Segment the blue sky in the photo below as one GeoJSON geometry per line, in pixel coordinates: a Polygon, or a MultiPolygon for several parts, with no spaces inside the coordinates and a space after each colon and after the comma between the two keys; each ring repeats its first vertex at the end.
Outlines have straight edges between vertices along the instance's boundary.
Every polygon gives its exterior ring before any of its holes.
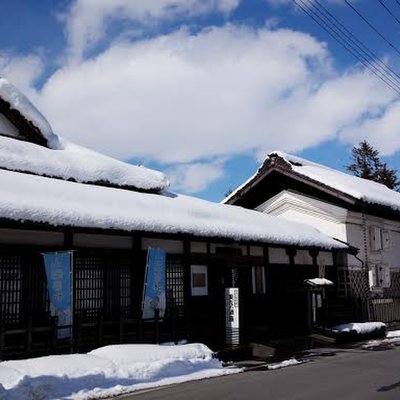
{"type": "MultiPolygon", "coordinates": [[[[143,1],[127,0],[21,1],[1,0],[0,5],[0,73],[26,93],[49,120],[55,132],[66,138],[119,158],[165,171],[171,177],[172,189],[215,201],[221,200],[227,191],[239,185],[252,174],[269,151],[279,149],[343,170],[349,160],[351,146],[365,138],[376,146],[390,166],[400,170],[399,149],[400,102],[397,94],[388,88],[289,0],[161,0],[143,1]]],[[[374,32],[341,0],[320,0],[325,7],[396,72],[400,74],[400,55],[374,32]]],[[[377,2],[350,0],[352,4],[395,46],[399,43],[400,24],[377,2]]],[[[394,0],[384,0],[386,4],[400,20],[400,5],[394,0]]],[[[310,5],[311,0],[301,0],[310,5]]]]}

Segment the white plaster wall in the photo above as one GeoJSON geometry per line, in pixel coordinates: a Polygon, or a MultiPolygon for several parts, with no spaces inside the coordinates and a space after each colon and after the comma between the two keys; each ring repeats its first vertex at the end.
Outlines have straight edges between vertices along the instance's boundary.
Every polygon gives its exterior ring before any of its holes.
{"type": "Polygon", "coordinates": [[[327,235],[339,239],[343,241],[347,241],[347,233],[345,224],[347,215],[347,210],[301,194],[284,190],[277,195],[256,207],[256,210],[269,214],[284,218],[288,220],[310,225],[327,235]]]}
{"type": "Polygon", "coordinates": [[[240,249],[242,255],[247,255],[247,246],[243,245],[235,244],[236,243],[230,244],[225,244],[211,243],[210,246],[210,253],[215,254],[216,252],[216,248],[231,248],[240,249]]]}
{"type": "Polygon", "coordinates": [[[317,264],[319,265],[332,266],[333,264],[333,255],[331,252],[321,251],[320,251],[317,257],[317,264]]]}
{"type": "Polygon", "coordinates": [[[250,256],[263,256],[264,253],[263,248],[264,247],[254,246],[250,246],[250,256]]]}
{"type": "Polygon", "coordinates": [[[78,233],[74,233],[73,238],[73,245],[78,247],[101,248],[129,249],[132,249],[133,245],[133,241],[132,237],[126,236],[96,234],[78,233]]]}
{"type": "Polygon", "coordinates": [[[143,238],[142,241],[142,250],[146,250],[150,247],[156,248],[160,248],[164,249],[167,253],[172,254],[183,254],[184,252],[184,248],[183,241],[175,240],[169,240],[153,238],[143,238]]]}
{"type": "MultiPolygon", "coordinates": [[[[365,262],[366,259],[365,254],[366,250],[369,264],[388,265],[393,270],[400,270],[400,222],[395,221],[368,215],[365,215],[366,233],[366,247],[364,244],[364,233],[362,216],[358,213],[349,213],[349,221],[347,225],[347,230],[348,242],[352,245],[361,249],[358,256],[365,262]],[[383,248],[377,251],[374,251],[371,246],[370,229],[374,226],[389,232],[390,240],[390,245],[388,249],[383,248]]],[[[357,261],[353,259],[351,263],[351,256],[349,256],[349,265],[357,264],[357,261]]]]}
{"type": "Polygon", "coordinates": [[[269,255],[269,260],[270,264],[289,264],[290,260],[284,248],[270,248],[268,249],[269,255]]]}
{"type": "Polygon", "coordinates": [[[313,260],[308,250],[297,250],[295,257],[295,264],[302,265],[311,265],[313,264],[313,260]]]}
{"type": "Polygon", "coordinates": [[[207,253],[207,243],[205,242],[191,242],[190,245],[191,253],[207,253]]]}
{"type": "Polygon", "coordinates": [[[25,244],[36,245],[59,246],[63,246],[64,242],[64,234],[61,232],[52,232],[31,230],[9,229],[0,229],[0,243],[7,244],[25,244]]]}
{"type": "Polygon", "coordinates": [[[383,263],[388,264],[392,270],[400,271],[400,230],[391,230],[390,233],[390,248],[383,251],[383,255],[382,259],[383,263]]]}
{"type": "Polygon", "coordinates": [[[280,213],[279,216],[288,220],[306,224],[312,226],[317,229],[321,232],[331,237],[339,239],[343,241],[347,241],[346,231],[345,224],[326,220],[317,215],[311,215],[305,210],[285,210],[280,213]]]}

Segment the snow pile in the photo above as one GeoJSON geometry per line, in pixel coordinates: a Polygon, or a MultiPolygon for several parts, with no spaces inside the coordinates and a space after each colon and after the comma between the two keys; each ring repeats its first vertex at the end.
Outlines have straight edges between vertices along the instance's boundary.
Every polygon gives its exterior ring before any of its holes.
{"type": "Polygon", "coordinates": [[[333,282],[325,278],[315,278],[311,279],[307,279],[306,278],[305,283],[309,284],[313,286],[329,286],[333,285],[333,282]]]}
{"type": "Polygon", "coordinates": [[[393,348],[400,345],[400,331],[398,330],[396,331],[388,331],[386,334],[386,338],[378,340],[371,340],[362,346],[362,348],[367,350],[388,349],[393,348]]]}
{"type": "Polygon", "coordinates": [[[392,331],[388,331],[386,335],[387,338],[400,338],[400,330],[396,330],[392,331]]]}
{"type": "Polygon", "coordinates": [[[108,397],[143,389],[192,380],[241,372],[241,368],[224,369],[219,361],[212,358],[212,351],[203,344],[188,344],[180,346],[136,345],[121,345],[109,346],[97,349],[87,354],[78,354],[46,357],[16,361],[8,361],[0,363],[0,398],[5,400],[36,399],[44,400],[65,398],[82,400],[91,398],[108,397]]]}
{"type": "Polygon", "coordinates": [[[281,157],[287,162],[291,164],[292,170],[299,174],[324,184],[330,187],[340,191],[355,198],[366,202],[388,206],[396,210],[400,210],[400,193],[390,189],[384,185],[373,181],[361,178],[341,172],[337,170],[291,155],[277,151],[270,153],[268,157],[275,154],[281,157]]]}
{"type": "Polygon", "coordinates": [[[349,323],[345,324],[337,325],[332,328],[332,331],[336,333],[351,332],[356,332],[356,333],[364,335],[372,333],[379,330],[384,329],[386,328],[386,324],[382,322],[366,322],[364,323],[349,323]]]}
{"type": "Polygon", "coordinates": [[[307,361],[302,360],[298,360],[294,358],[286,360],[285,360],[281,362],[267,365],[268,369],[269,370],[273,370],[280,369],[284,368],[301,364],[305,363],[307,361]]]}
{"type": "Polygon", "coordinates": [[[8,171],[0,171],[0,185],[2,192],[0,199],[0,217],[20,221],[42,222],[55,226],[72,226],[123,230],[128,231],[167,233],[184,233],[203,237],[228,238],[235,240],[242,240],[304,246],[315,246],[328,249],[345,249],[347,246],[322,234],[314,228],[306,225],[278,219],[272,216],[234,206],[222,205],[191,197],[171,194],[158,195],[76,183],[8,171]]]}
{"type": "Polygon", "coordinates": [[[59,141],[57,135],[55,135],[49,123],[45,118],[29,100],[26,96],[21,93],[16,87],[3,78],[0,78],[0,98],[9,103],[11,108],[17,110],[26,120],[31,122],[40,132],[47,141],[50,148],[58,149],[59,145],[59,141]]]}
{"type": "Polygon", "coordinates": [[[8,170],[26,172],[80,182],[101,182],[121,186],[131,186],[139,189],[160,191],[165,189],[169,183],[165,175],[160,172],[126,163],[74,144],[60,138],[60,148],[56,150],[51,149],[28,142],[0,136],[0,167],[8,170]]]}

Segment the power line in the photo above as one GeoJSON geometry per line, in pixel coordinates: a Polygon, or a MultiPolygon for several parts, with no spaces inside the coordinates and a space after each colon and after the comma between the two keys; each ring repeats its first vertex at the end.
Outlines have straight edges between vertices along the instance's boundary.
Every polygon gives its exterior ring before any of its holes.
{"type": "MultiPolygon", "coordinates": [[[[400,24],[400,20],[397,17],[392,11],[382,0],[378,0],[378,1],[393,18],[398,24],[400,24]]],[[[399,4],[400,6],[400,3],[398,3],[399,4]]]]}
{"type": "Polygon", "coordinates": [[[388,86],[398,94],[400,94],[400,81],[394,76],[387,76],[386,72],[391,71],[391,75],[396,75],[382,62],[383,65],[388,69],[386,71],[382,66],[378,66],[374,59],[363,50],[352,40],[348,40],[348,38],[343,38],[343,32],[325,16],[323,14],[320,9],[316,8],[315,2],[316,0],[306,3],[302,0],[292,0],[299,8],[311,18],[323,29],[358,60],[363,65],[368,69],[388,86]]]}
{"type": "Polygon", "coordinates": [[[336,25],[342,34],[355,44],[358,49],[363,52],[366,56],[372,60],[374,64],[376,63],[387,73],[392,77],[399,83],[400,76],[394,71],[373,52],[349,30],[346,26],[325,7],[317,0],[313,0],[323,11],[329,18],[332,23],[336,25]]]}
{"type": "Polygon", "coordinates": [[[400,50],[390,41],[372,24],[367,20],[367,18],[362,15],[348,0],[344,0],[344,1],[360,18],[374,31],[391,47],[397,52],[400,57],[400,50]]]}
{"type": "Polygon", "coordinates": [[[400,6],[400,1],[399,0],[395,0],[398,5],[400,6]]]}

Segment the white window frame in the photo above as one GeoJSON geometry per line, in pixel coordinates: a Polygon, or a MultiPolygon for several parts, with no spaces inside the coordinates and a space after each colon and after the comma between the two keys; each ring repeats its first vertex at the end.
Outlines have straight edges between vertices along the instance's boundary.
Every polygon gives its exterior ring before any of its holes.
{"type": "Polygon", "coordinates": [[[194,296],[207,296],[208,294],[208,266],[206,265],[191,265],[191,295],[194,296]],[[194,286],[193,283],[193,278],[194,274],[204,274],[205,276],[205,286],[194,286]]]}

